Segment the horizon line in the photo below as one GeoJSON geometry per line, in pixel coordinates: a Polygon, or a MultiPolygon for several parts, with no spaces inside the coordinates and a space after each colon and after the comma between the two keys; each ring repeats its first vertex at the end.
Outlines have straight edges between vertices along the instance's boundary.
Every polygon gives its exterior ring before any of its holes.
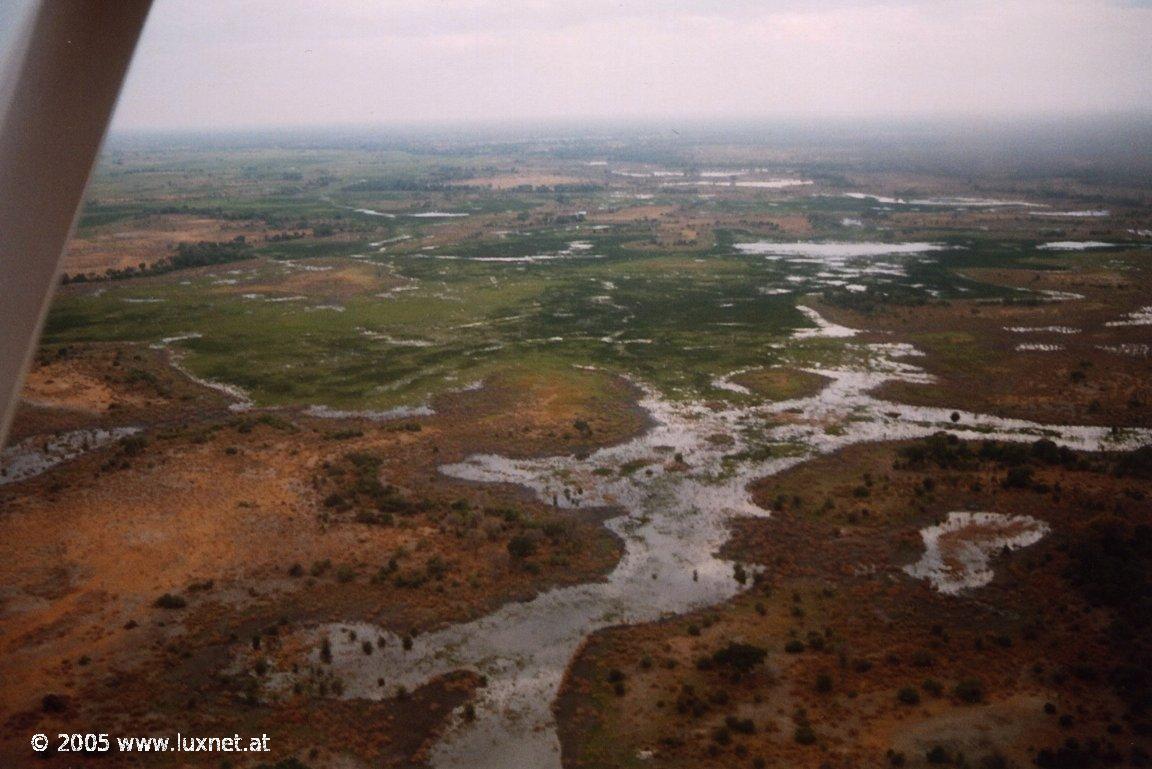
{"type": "Polygon", "coordinates": [[[320,123],[213,124],[161,125],[111,125],[107,137],[129,134],[232,134],[255,133],[362,132],[412,130],[541,128],[550,127],[659,128],[661,124],[672,133],[680,126],[695,129],[717,129],[750,128],[757,124],[772,126],[843,126],[854,123],[869,127],[891,126],[935,126],[984,124],[999,127],[1018,126],[1031,122],[1046,126],[1062,122],[1076,124],[1091,120],[1152,124],[1152,109],[1121,110],[1052,111],[991,114],[970,113],[833,114],[811,115],[714,116],[699,114],[656,116],[563,115],[539,117],[456,117],[452,118],[320,123]]]}

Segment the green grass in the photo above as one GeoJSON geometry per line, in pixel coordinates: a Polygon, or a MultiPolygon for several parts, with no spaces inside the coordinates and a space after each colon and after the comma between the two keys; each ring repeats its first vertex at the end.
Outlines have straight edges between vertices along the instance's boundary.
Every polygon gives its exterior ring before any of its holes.
{"type": "MultiPolygon", "coordinates": [[[[157,281],[104,284],[58,299],[49,317],[45,342],[114,341],[154,342],[166,336],[198,331],[203,338],[179,343],[188,352],[185,364],[198,375],[240,385],[262,404],[322,403],[341,407],[381,407],[421,401],[434,393],[529,358],[551,365],[592,365],[642,378],[674,397],[716,396],[710,380],[734,369],[789,361],[797,365],[830,364],[842,359],[846,345],[829,339],[791,343],[785,355],[775,345],[809,323],[796,309],[797,295],[764,295],[757,288],[777,282],[794,269],[769,260],[735,256],[692,257],[663,254],[644,256],[628,252],[617,238],[602,237],[592,250],[604,259],[578,258],[535,264],[377,255],[373,260],[417,281],[418,288],[380,299],[372,291],[340,302],[344,312],[308,308],[331,299],[278,303],[242,298],[243,285],[222,287],[212,282],[228,276],[224,266],[207,276],[183,277],[178,272],[157,281]],[[432,342],[426,347],[398,346],[366,335],[364,331],[405,339],[432,342]],[[129,298],[158,298],[162,303],[128,303],[129,298]]],[[[460,250],[476,257],[553,251],[582,236],[565,231],[529,235],[500,244],[473,243],[460,250]]],[[[262,250],[279,258],[301,259],[358,251],[363,242],[323,241],[274,243],[262,250]]],[[[240,267],[258,274],[235,278],[259,282],[283,269],[274,263],[251,262],[240,267]]]]}
{"type": "Polygon", "coordinates": [[[283,268],[273,263],[245,263],[236,277],[222,266],[211,274],[93,285],[56,300],[46,327],[45,342],[124,341],[151,343],[170,336],[196,331],[203,337],[178,343],[187,353],[185,364],[197,375],[238,384],[263,404],[322,403],[334,406],[385,406],[422,399],[447,387],[446,375],[465,382],[528,357],[551,363],[594,365],[637,375],[671,392],[698,393],[714,375],[773,356],[768,346],[805,322],[788,298],[758,295],[733,264],[717,260],[717,272],[705,279],[665,257],[584,260],[540,265],[488,264],[403,257],[392,260],[399,274],[419,276],[418,288],[383,299],[370,292],[341,302],[344,312],[309,308],[326,300],[275,303],[241,296],[244,281],[262,282],[283,268]],[[363,330],[407,340],[425,340],[434,344],[426,347],[398,346],[366,335],[363,330]],[[238,278],[242,285],[223,287],[213,281],[238,278]],[[127,299],[161,299],[159,303],[131,303],[127,299]]]}
{"type": "MultiPolygon", "coordinates": [[[[788,277],[816,278],[822,265],[788,263],[735,253],[734,243],[763,236],[743,229],[717,229],[714,246],[705,254],[650,250],[651,224],[640,221],[596,231],[570,223],[516,229],[517,214],[549,206],[575,211],[622,205],[605,191],[565,194],[436,188],[445,181],[487,171],[494,160],[481,154],[422,154],[402,150],[204,149],[191,148],[111,150],[102,161],[80,227],[91,229],[162,210],[262,221],[267,227],[306,230],[322,222],[334,228],[333,237],[257,244],[254,254],[270,259],[218,267],[211,275],[175,272],[158,278],[76,286],[59,297],[49,314],[44,341],[50,344],[91,341],[155,342],[163,337],[197,331],[203,337],[178,343],[195,374],[245,387],[259,404],[326,404],[339,407],[379,407],[418,402],[439,391],[527,361],[546,368],[591,365],[641,378],[673,397],[717,397],[711,379],[749,366],[833,364],[854,353],[852,346],[836,340],[805,340],[778,347],[794,330],[811,324],[796,308],[800,292],[772,295],[761,290],[789,286],[788,277]],[[344,257],[354,253],[416,282],[417,289],[382,298],[372,291],[338,301],[345,311],[306,308],[332,299],[277,303],[242,297],[244,281],[268,282],[286,268],[276,261],[344,257]],[[375,217],[348,211],[348,207],[510,213],[504,231],[426,250],[421,235],[437,232],[443,220],[375,217]],[[562,251],[575,239],[594,243],[585,255],[535,264],[493,261],[562,251]],[[422,186],[418,191],[358,188],[360,179],[402,179],[422,186]],[[366,244],[400,234],[415,236],[376,254],[366,244]],[[394,345],[370,334],[431,342],[424,347],[394,345]],[[242,285],[225,287],[213,281],[233,277],[242,285]],[[150,304],[124,301],[149,297],[164,301],[150,304]],[[229,276],[229,267],[257,274],[229,276]]],[[[871,306],[961,299],[1020,297],[1020,293],[961,277],[956,270],[973,267],[1060,268],[1088,255],[1037,255],[1034,241],[965,232],[915,236],[964,246],[906,262],[906,276],[861,276],[867,292],[827,291],[826,301],[865,302],[871,306]]],[[[660,191],[658,197],[701,212],[798,213],[812,215],[817,238],[846,238],[837,216],[867,213],[870,220],[885,220],[869,201],[816,196],[752,195],[734,199],[699,199],[695,194],[660,191]]],[[[858,237],[900,241],[914,236],[893,232],[858,237]]]]}

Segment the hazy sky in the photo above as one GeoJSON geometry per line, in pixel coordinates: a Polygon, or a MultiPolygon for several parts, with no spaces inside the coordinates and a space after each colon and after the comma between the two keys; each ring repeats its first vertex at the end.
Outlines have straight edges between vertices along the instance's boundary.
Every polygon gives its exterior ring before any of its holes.
{"type": "Polygon", "coordinates": [[[557,118],[698,118],[967,115],[1011,116],[1036,113],[1152,112],[1152,2],[1131,0],[617,0],[157,0],[114,122],[120,128],[231,127],[273,125],[381,124],[432,121],[557,118]]]}

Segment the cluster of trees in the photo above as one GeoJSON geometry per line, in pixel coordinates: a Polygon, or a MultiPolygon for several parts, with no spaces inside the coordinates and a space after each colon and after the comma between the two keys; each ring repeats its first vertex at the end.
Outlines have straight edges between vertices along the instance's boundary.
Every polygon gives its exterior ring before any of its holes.
{"type": "MultiPolygon", "coordinates": [[[[1113,617],[1108,636],[1113,664],[1105,671],[1104,677],[1118,697],[1127,704],[1131,715],[1144,718],[1152,711],[1152,575],[1152,525],[1118,515],[1106,515],[1091,521],[1067,546],[1068,563],[1064,575],[1093,606],[1109,609],[1113,617]]],[[[1093,668],[1084,672],[1096,677],[1099,673],[1093,668]]]]}
{"type": "MultiPolygon", "coordinates": [[[[251,249],[244,236],[236,236],[233,240],[221,242],[202,241],[195,243],[181,243],[177,245],[175,254],[167,259],[170,269],[181,269],[214,265],[249,258],[251,249]]],[[[154,269],[163,262],[154,265],[154,269]]]]}
{"type": "Polygon", "coordinates": [[[1009,468],[1021,467],[1029,464],[1059,466],[1074,468],[1082,466],[1084,460],[1073,450],[1060,446],[1048,439],[1040,439],[1030,444],[1003,442],[984,440],[976,448],[948,432],[940,432],[899,450],[902,467],[918,470],[933,466],[943,469],[974,469],[982,462],[988,462],[1009,468]]]}
{"type": "MultiPolygon", "coordinates": [[[[340,513],[352,512],[355,522],[369,524],[388,525],[392,523],[394,514],[409,515],[428,509],[429,503],[425,500],[409,500],[395,485],[382,483],[378,476],[383,460],[378,456],[365,452],[348,452],[338,463],[326,463],[324,469],[328,478],[334,483],[335,487],[324,499],[323,504],[329,510],[340,513]]],[[[324,479],[318,479],[318,483],[324,483],[324,479]]]]}
{"type": "Polygon", "coordinates": [[[266,237],[266,241],[270,243],[284,242],[301,239],[307,237],[308,233],[300,231],[287,231],[289,232],[274,233],[266,237]]]}
{"type": "Polygon", "coordinates": [[[163,258],[150,265],[144,263],[123,268],[108,268],[103,275],[78,273],[71,276],[64,274],[61,279],[62,284],[79,283],[102,279],[117,280],[163,274],[178,270],[232,262],[252,258],[251,247],[243,236],[238,236],[232,240],[219,242],[205,241],[194,243],[181,243],[177,245],[173,254],[163,258]]]}
{"type": "Polygon", "coordinates": [[[1152,624],[1152,526],[1118,517],[1112,516],[1094,520],[1080,538],[1068,548],[1071,559],[1067,575],[1093,604],[1124,608],[1131,619],[1137,622],[1142,629],[1152,624]]]}
{"type": "MultiPolygon", "coordinates": [[[[991,463],[1007,470],[1005,486],[1009,488],[1028,488],[1037,485],[1032,482],[1033,468],[1048,466],[1076,470],[1109,473],[1118,477],[1152,479],[1152,447],[1143,447],[1134,451],[1110,455],[1082,454],[1048,439],[1040,439],[1030,444],[985,440],[977,444],[960,440],[955,434],[940,432],[900,449],[896,469],[923,470],[931,466],[946,470],[974,470],[983,463],[991,463]]],[[[959,414],[953,414],[954,421],[959,419],[959,414]]]]}

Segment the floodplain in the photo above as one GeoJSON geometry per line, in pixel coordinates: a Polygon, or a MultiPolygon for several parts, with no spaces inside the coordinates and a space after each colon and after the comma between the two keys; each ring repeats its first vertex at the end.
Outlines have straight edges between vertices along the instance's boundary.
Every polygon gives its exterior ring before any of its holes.
{"type": "MultiPolygon", "coordinates": [[[[1136,175],[1037,168],[1025,173],[891,164],[720,138],[662,143],[629,138],[198,143],[177,137],[112,141],[98,166],[0,469],[0,751],[24,757],[27,732],[83,731],[92,723],[128,733],[268,732],[276,755],[232,766],[878,767],[1145,766],[1152,760],[1152,500],[1152,191],[1136,175]]],[[[77,758],[59,753],[26,765],[72,767],[77,758]]],[[[131,766],[131,756],[105,755],[92,765],[131,766]]]]}

